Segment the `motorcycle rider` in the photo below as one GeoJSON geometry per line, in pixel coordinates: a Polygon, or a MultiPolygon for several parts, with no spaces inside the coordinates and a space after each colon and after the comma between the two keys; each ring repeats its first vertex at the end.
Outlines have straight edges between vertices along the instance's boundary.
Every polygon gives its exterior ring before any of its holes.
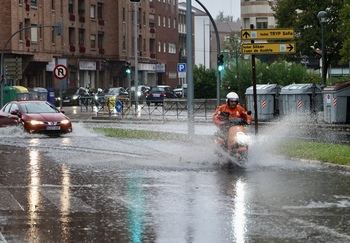
{"type": "Polygon", "coordinates": [[[252,122],[252,118],[250,114],[239,104],[239,97],[236,92],[231,92],[227,94],[226,99],[226,103],[218,107],[217,108],[213,116],[213,121],[216,126],[220,128],[221,133],[222,133],[226,135],[227,131],[226,121],[227,121],[223,114],[227,112],[229,115],[228,119],[237,118],[244,118],[247,123],[249,126],[252,122]]]}

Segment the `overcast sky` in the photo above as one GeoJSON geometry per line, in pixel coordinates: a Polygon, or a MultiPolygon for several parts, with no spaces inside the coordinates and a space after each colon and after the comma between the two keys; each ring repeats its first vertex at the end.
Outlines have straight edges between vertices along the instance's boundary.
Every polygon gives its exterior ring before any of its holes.
{"type": "MultiPolygon", "coordinates": [[[[240,4],[241,0],[197,0],[204,5],[206,9],[210,12],[211,15],[215,20],[219,12],[223,12],[225,17],[226,16],[228,15],[233,16],[233,17],[234,22],[237,18],[240,18],[240,4]]],[[[198,4],[196,0],[192,0],[192,6],[199,8],[197,9],[202,9],[200,5],[198,4]]],[[[186,2],[186,0],[179,0],[179,2],[186,2]]]]}

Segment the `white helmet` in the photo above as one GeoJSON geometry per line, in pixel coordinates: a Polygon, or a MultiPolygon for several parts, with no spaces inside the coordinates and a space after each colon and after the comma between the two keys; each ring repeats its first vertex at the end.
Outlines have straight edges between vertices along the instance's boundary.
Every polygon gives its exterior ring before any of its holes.
{"type": "Polygon", "coordinates": [[[229,100],[232,100],[237,102],[238,104],[239,100],[239,95],[238,97],[237,93],[233,92],[231,92],[227,94],[226,99],[227,104],[229,100]]]}

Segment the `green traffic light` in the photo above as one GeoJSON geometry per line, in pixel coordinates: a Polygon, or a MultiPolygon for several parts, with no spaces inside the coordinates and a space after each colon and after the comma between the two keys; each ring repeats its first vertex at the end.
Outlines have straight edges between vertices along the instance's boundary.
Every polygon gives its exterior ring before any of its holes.
{"type": "Polygon", "coordinates": [[[219,67],[218,65],[218,71],[220,71],[220,72],[224,70],[224,68],[221,64],[219,67]]]}
{"type": "Polygon", "coordinates": [[[126,69],[126,73],[129,74],[131,73],[131,70],[130,69],[126,69]]]}

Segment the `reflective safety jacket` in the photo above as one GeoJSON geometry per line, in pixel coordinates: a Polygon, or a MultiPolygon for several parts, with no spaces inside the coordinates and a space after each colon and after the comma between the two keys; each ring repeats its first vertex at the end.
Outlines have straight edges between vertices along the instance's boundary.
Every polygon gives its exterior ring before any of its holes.
{"type": "Polygon", "coordinates": [[[222,112],[228,112],[229,114],[229,119],[236,118],[243,118],[248,122],[246,123],[251,124],[252,120],[252,119],[251,115],[248,115],[246,110],[241,106],[238,103],[235,108],[230,107],[227,103],[218,107],[217,108],[213,116],[213,121],[216,126],[219,126],[223,124],[224,122],[224,118],[219,114],[222,112]]]}

